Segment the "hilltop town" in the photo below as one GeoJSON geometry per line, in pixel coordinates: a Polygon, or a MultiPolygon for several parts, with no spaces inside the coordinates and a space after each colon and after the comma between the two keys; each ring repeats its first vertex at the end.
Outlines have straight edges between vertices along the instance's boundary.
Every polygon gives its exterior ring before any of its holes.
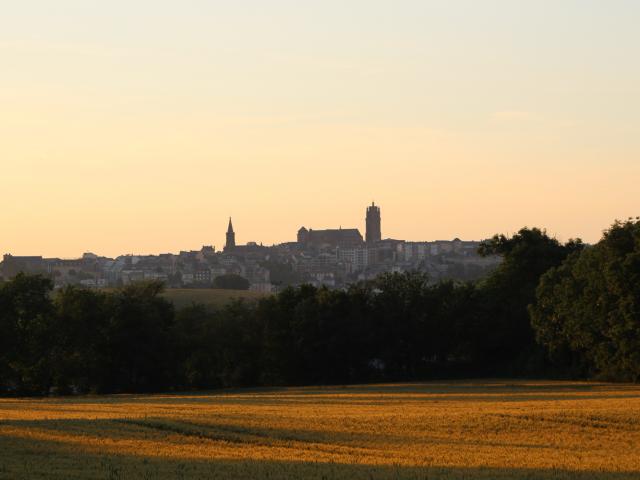
{"type": "Polygon", "coordinates": [[[274,292],[286,286],[306,283],[334,288],[340,288],[358,281],[371,279],[385,272],[422,271],[433,281],[445,279],[472,280],[482,277],[499,263],[499,257],[482,257],[477,254],[478,241],[465,241],[458,239],[415,242],[382,237],[380,207],[372,203],[366,210],[364,239],[358,228],[316,229],[300,227],[295,241],[268,246],[252,242],[237,244],[232,219],[229,219],[224,248],[219,250],[207,244],[200,249],[155,255],[122,255],[111,259],[87,252],[77,259],[45,258],[41,256],[14,256],[6,253],[0,266],[0,275],[7,280],[20,272],[44,274],[52,278],[56,289],[69,284],[93,288],[115,287],[143,280],[161,280],[170,288],[243,288],[265,293],[274,292]]]}

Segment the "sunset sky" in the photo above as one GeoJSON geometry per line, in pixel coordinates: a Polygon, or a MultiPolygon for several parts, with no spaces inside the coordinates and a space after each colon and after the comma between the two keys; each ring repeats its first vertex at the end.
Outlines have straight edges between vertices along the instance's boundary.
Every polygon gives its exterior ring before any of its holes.
{"type": "Polygon", "coordinates": [[[640,1],[541,0],[521,1],[336,0],[304,1],[23,0],[3,3],[0,20],[0,253],[73,257],[89,251],[104,255],[171,252],[212,244],[221,249],[229,216],[233,217],[237,242],[255,241],[269,244],[294,240],[297,228],[358,227],[364,235],[365,208],[373,200],[382,207],[382,236],[409,240],[478,239],[540,225],[563,240],[576,236],[593,243],[614,219],[640,215],[640,1]]]}

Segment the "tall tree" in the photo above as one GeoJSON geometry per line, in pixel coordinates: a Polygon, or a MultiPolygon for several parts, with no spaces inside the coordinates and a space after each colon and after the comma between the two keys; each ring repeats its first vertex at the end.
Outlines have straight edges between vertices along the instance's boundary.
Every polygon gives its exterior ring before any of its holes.
{"type": "Polygon", "coordinates": [[[12,280],[0,285],[0,382],[7,390],[29,394],[47,394],[52,384],[51,366],[52,368],[51,346],[54,335],[53,323],[54,311],[50,295],[54,284],[48,279],[39,275],[28,276],[20,273],[12,280]]]}
{"type": "Polygon", "coordinates": [[[107,308],[107,293],[75,287],[66,287],[55,295],[55,330],[51,341],[54,383],[60,393],[70,391],[83,392],[100,390],[105,375],[102,366],[108,357],[107,347],[109,312],[107,308]]]}
{"type": "Polygon", "coordinates": [[[160,295],[163,289],[162,282],[151,281],[131,284],[119,289],[108,297],[109,321],[106,334],[107,350],[109,357],[104,364],[106,381],[102,389],[113,391],[155,391],[168,388],[176,374],[172,336],[174,317],[173,305],[160,295]]]}
{"type": "Polygon", "coordinates": [[[572,252],[582,249],[583,245],[580,240],[571,240],[563,245],[554,238],[548,236],[546,231],[535,228],[523,228],[512,236],[497,235],[481,243],[479,249],[480,255],[500,255],[503,259],[502,263],[483,281],[479,285],[480,301],[479,308],[484,319],[478,330],[474,333],[480,341],[480,354],[484,362],[503,365],[506,370],[532,370],[540,366],[530,364],[541,357],[536,351],[535,338],[527,308],[535,300],[535,291],[541,276],[548,270],[559,265],[572,252]]]}
{"type": "Polygon", "coordinates": [[[584,373],[619,380],[640,381],[640,220],[636,218],[614,223],[604,234],[600,242],[577,255],[573,255],[562,265],[544,275],[536,293],[536,301],[530,310],[537,337],[558,360],[570,356],[574,365],[579,365],[584,373]]]}

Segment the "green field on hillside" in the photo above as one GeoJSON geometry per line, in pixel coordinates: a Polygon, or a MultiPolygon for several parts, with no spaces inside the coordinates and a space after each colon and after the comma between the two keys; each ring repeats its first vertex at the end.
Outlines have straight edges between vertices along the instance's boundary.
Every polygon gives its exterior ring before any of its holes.
{"type": "Polygon", "coordinates": [[[209,307],[219,307],[224,305],[235,299],[243,299],[249,301],[256,300],[268,295],[264,293],[242,290],[210,289],[168,289],[164,291],[163,296],[174,303],[176,308],[182,308],[190,305],[194,303],[203,304],[209,307]]]}
{"type": "Polygon", "coordinates": [[[640,386],[567,382],[485,381],[239,390],[213,393],[96,396],[35,399],[0,399],[0,479],[298,479],[413,479],[419,480],[530,479],[594,479],[631,480],[640,478],[640,386]]]}

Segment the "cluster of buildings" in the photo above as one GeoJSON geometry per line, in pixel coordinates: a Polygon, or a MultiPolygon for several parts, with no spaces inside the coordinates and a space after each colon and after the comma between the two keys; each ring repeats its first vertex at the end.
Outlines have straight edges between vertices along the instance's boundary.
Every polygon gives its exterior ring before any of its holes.
{"type": "Polygon", "coordinates": [[[81,258],[72,260],[34,256],[13,256],[7,253],[0,264],[0,276],[7,279],[21,272],[46,274],[51,277],[56,287],[72,284],[98,288],[119,286],[142,280],[161,280],[170,288],[206,288],[216,286],[221,279],[233,275],[247,279],[251,291],[272,292],[289,285],[307,283],[335,288],[340,288],[357,281],[372,279],[384,272],[423,271],[434,281],[442,279],[473,280],[486,274],[500,262],[499,257],[482,257],[477,254],[479,242],[460,239],[418,242],[382,238],[380,208],[373,203],[366,210],[364,238],[357,228],[319,229],[300,227],[295,241],[269,246],[252,242],[242,245],[236,243],[232,221],[229,219],[224,249],[220,252],[212,246],[204,246],[199,250],[153,255],[124,255],[112,259],[86,252],[81,258]]]}

